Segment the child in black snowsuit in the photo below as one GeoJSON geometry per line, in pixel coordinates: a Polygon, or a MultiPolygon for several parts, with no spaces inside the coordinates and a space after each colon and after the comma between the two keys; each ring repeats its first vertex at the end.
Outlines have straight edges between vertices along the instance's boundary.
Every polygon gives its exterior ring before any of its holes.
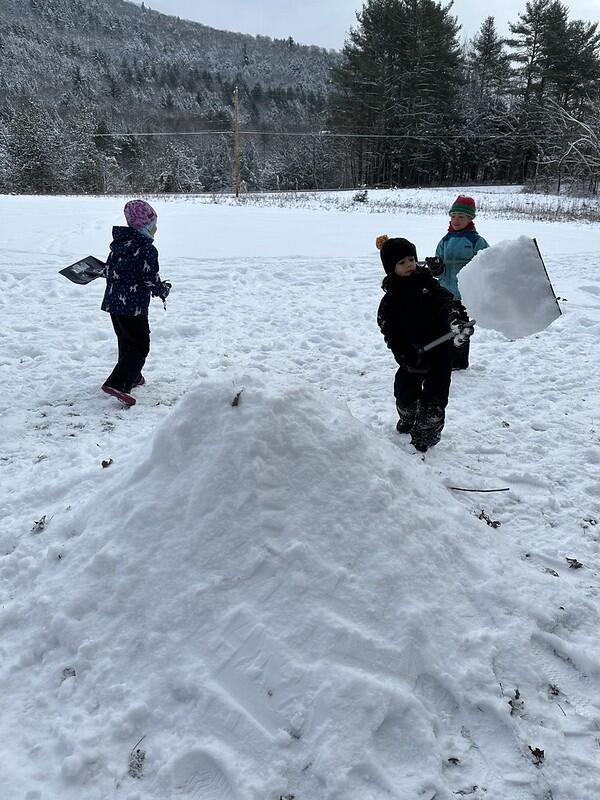
{"type": "Polygon", "coordinates": [[[453,356],[453,341],[449,340],[426,352],[422,348],[439,337],[451,331],[451,325],[459,326],[460,322],[466,319],[466,312],[458,308],[452,294],[441,286],[426,267],[418,265],[415,245],[405,239],[383,236],[376,239],[386,276],[381,287],[386,292],[378,308],[378,325],[399,366],[394,381],[394,392],[399,418],[396,429],[401,433],[410,433],[412,445],[422,453],[439,442],[444,424],[450,386],[453,356]]]}
{"type": "Polygon", "coordinates": [[[142,200],[132,200],[126,204],[124,210],[127,226],[115,226],[106,267],[106,288],[101,308],[110,314],[118,343],[118,362],[102,386],[103,391],[117,398],[127,406],[135,405],[136,400],[130,393],[133,387],[144,385],[145,380],[141,372],[150,348],[150,331],[148,321],[148,309],[151,296],[160,297],[164,303],[172,284],[161,280],[159,273],[158,253],[153,243],[157,227],[157,214],[147,202],[142,200]]]}

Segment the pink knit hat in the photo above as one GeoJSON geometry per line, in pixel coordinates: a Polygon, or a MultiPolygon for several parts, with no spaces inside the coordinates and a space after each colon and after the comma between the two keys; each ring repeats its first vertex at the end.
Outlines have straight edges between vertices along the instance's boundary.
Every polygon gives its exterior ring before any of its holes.
{"type": "Polygon", "coordinates": [[[136,230],[149,229],[157,222],[157,214],[150,204],[142,199],[132,200],[127,202],[124,208],[124,213],[128,226],[136,230]]]}

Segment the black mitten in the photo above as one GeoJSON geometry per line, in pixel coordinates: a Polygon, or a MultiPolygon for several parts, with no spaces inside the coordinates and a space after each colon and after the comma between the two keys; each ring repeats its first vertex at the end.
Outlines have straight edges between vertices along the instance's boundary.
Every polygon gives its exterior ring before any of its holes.
{"type": "Polygon", "coordinates": [[[408,368],[418,368],[422,366],[425,353],[422,347],[415,345],[410,345],[409,349],[405,352],[404,360],[408,368]]]}
{"type": "Polygon", "coordinates": [[[159,296],[164,302],[168,296],[170,292],[172,284],[168,281],[162,281],[161,283],[159,296]]]}
{"type": "Polygon", "coordinates": [[[456,325],[451,326],[451,329],[457,328],[457,332],[453,340],[454,346],[458,348],[465,344],[474,332],[474,328],[470,321],[460,322],[456,325]]]}
{"type": "Polygon", "coordinates": [[[449,321],[451,326],[469,321],[469,316],[465,308],[460,300],[455,300],[450,304],[449,317],[449,321]]]}
{"type": "Polygon", "coordinates": [[[428,268],[433,276],[438,277],[443,273],[444,269],[444,262],[439,257],[435,256],[425,258],[425,263],[428,268]]]}

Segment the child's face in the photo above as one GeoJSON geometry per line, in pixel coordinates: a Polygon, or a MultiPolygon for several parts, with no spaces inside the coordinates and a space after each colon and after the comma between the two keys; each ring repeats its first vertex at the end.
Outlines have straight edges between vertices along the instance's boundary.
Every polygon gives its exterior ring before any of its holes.
{"type": "Polygon", "coordinates": [[[407,277],[411,275],[415,272],[416,268],[416,259],[412,256],[407,256],[397,262],[394,269],[394,273],[399,277],[407,277]]]}
{"type": "Polygon", "coordinates": [[[468,215],[460,213],[454,213],[450,214],[450,219],[451,225],[454,229],[458,231],[462,230],[467,227],[472,220],[468,215]]]}

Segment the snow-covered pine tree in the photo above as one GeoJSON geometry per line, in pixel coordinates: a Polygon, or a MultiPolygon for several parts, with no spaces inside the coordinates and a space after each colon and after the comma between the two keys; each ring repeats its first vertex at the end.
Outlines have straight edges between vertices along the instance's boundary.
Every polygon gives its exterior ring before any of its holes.
{"type": "Polygon", "coordinates": [[[8,125],[6,150],[10,161],[9,178],[12,191],[37,194],[59,191],[62,187],[63,167],[61,143],[63,133],[59,119],[54,117],[33,98],[29,96],[23,96],[17,103],[8,125]]]}
{"type": "Polygon", "coordinates": [[[464,85],[460,88],[461,130],[465,131],[459,142],[465,142],[462,153],[458,142],[453,153],[457,178],[461,180],[486,182],[500,179],[509,180],[508,171],[511,147],[510,143],[513,121],[510,105],[510,96],[512,73],[509,57],[505,49],[504,41],[497,32],[494,17],[489,16],[483,22],[479,30],[468,44],[465,51],[466,74],[464,85]]]}
{"type": "Polygon", "coordinates": [[[341,131],[373,134],[379,137],[395,137],[359,141],[353,151],[353,159],[357,162],[361,183],[386,185],[436,180],[443,175],[450,148],[451,131],[456,117],[456,89],[460,72],[461,58],[458,40],[459,24],[450,14],[450,7],[430,0],[368,0],[357,15],[358,26],[351,30],[343,51],[341,64],[332,70],[334,89],[331,104],[331,126],[341,131]]]}

